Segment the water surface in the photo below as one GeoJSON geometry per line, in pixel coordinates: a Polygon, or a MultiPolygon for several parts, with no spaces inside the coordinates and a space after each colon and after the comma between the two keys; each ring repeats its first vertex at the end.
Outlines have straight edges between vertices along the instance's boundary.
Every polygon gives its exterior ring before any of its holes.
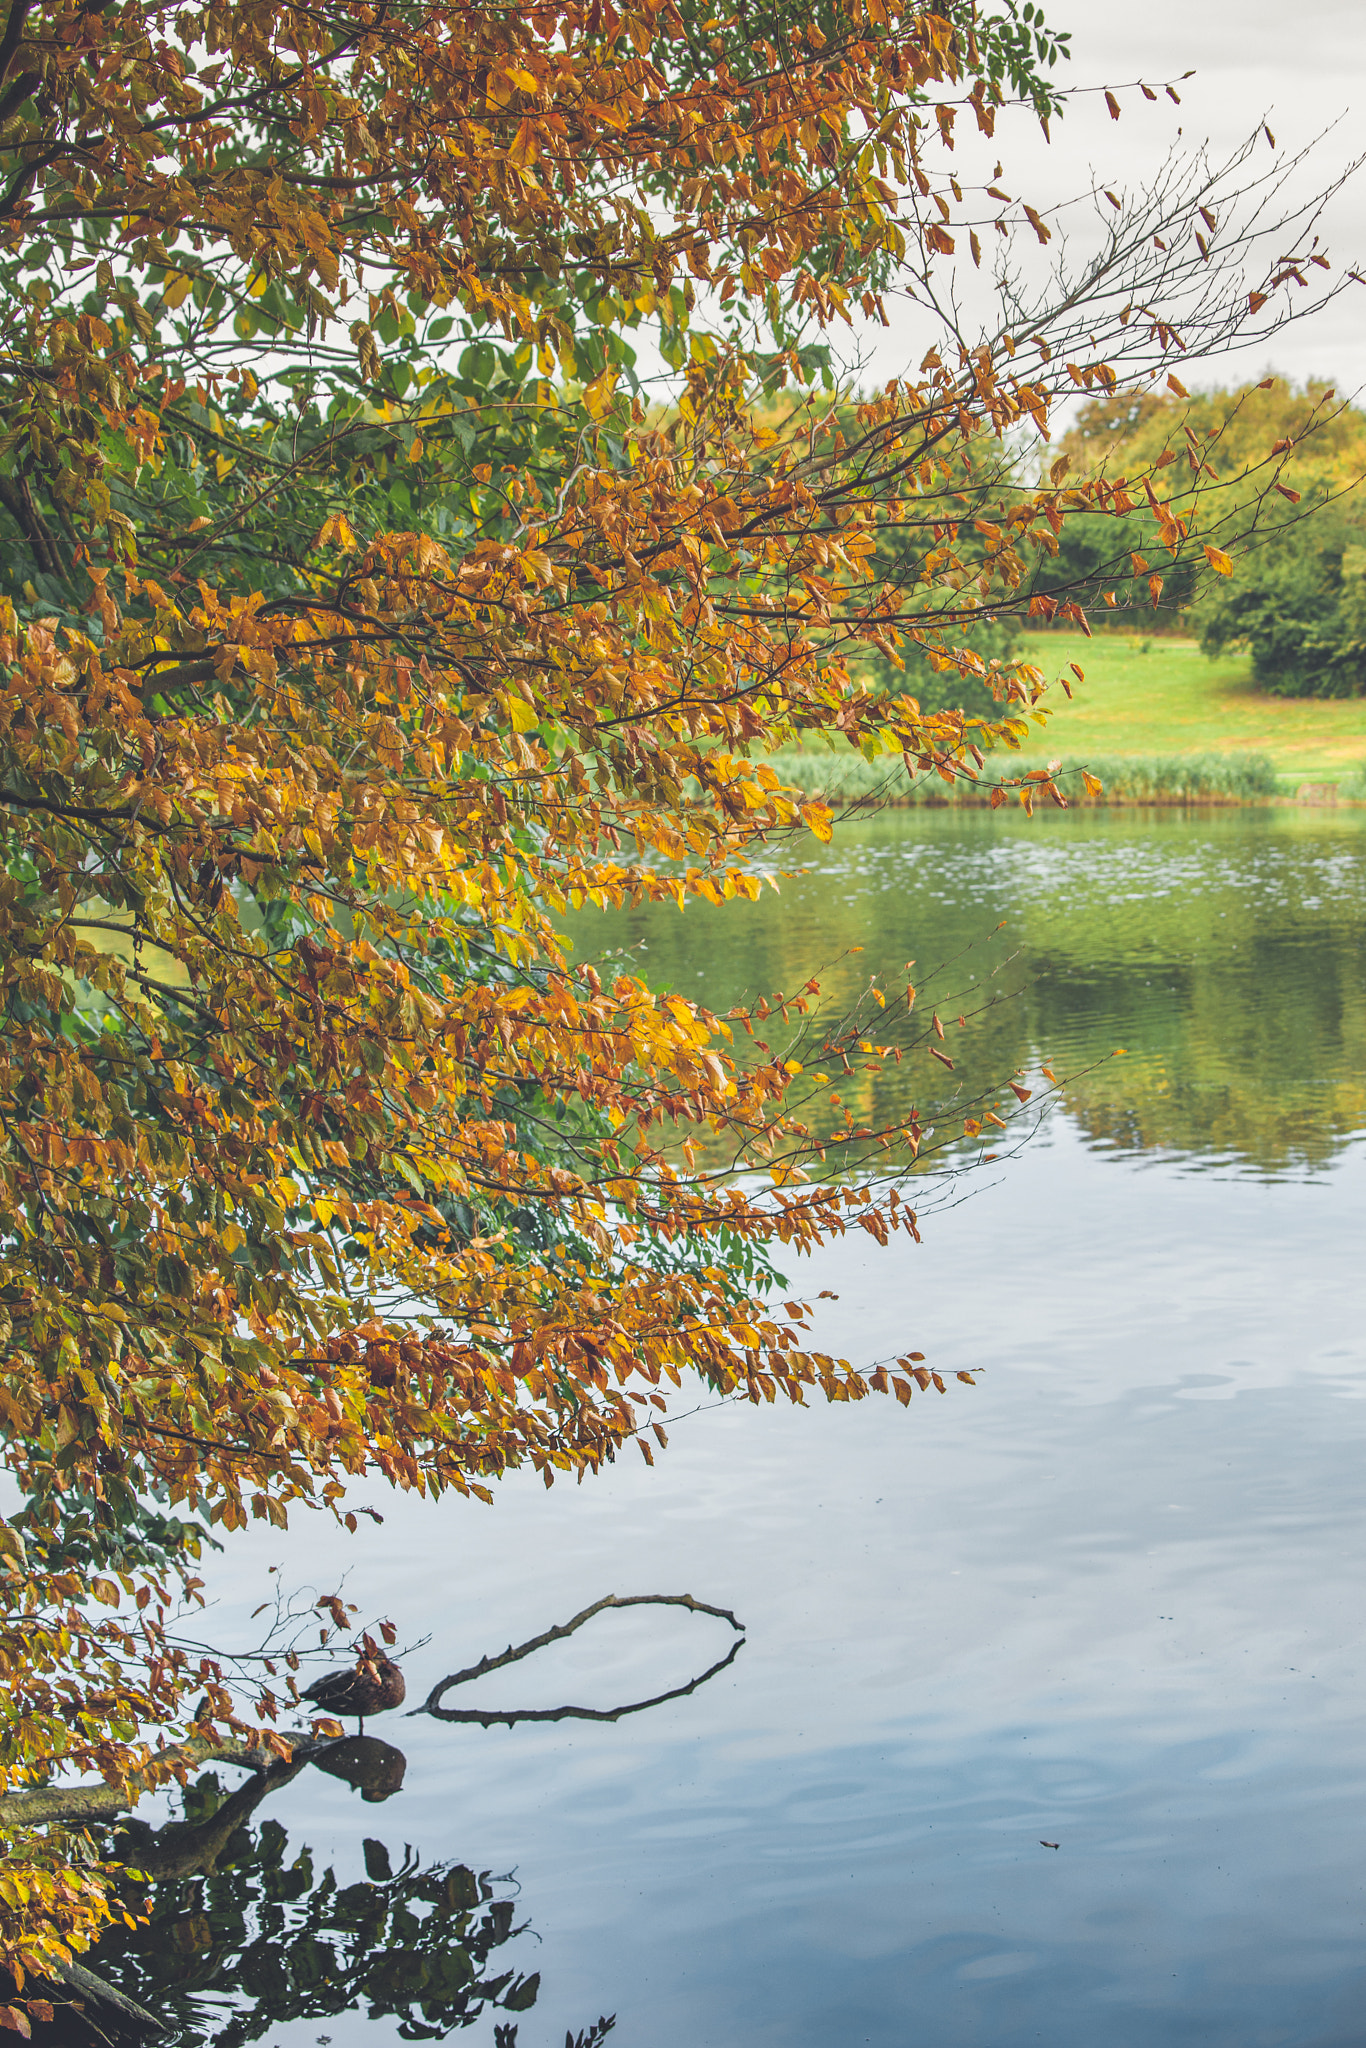
{"type": "MultiPolygon", "coordinates": [[[[1091,813],[1025,821],[904,811],[849,830],[763,904],[578,922],[580,949],[635,948],[651,976],[725,1004],[826,970],[832,1001],[961,955],[943,987],[1008,993],[962,1032],[955,1083],[1053,1064],[1064,1099],[1022,1154],[963,1182],[973,1197],[930,1216],[923,1246],[849,1241],[791,1277],[804,1293],[827,1286],[822,1335],[859,1364],[914,1346],[979,1383],[912,1403],[794,1412],[710,1408],[678,1422],[656,1470],[631,1460],[579,1488],[511,1480],[492,1509],[365,1496],[387,1519],[348,1546],[320,1521],[236,1540],[210,1574],[219,1637],[246,1643],[268,1571],[346,1595],[428,1645],[407,1658],[410,1692],[611,1592],[684,1591],[737,1612],[748,1638],[735,1663],[693,1695],[617,1723],[452,1728],[391,1716],[373,1728],[407,1753],[404,1790],[376,1803],[309,1769],[252,1814],[208,1877],[168,1892],[152,1955],[124,1978],[212,2039],[341,2044],[419,2038],[468,2020],[472,2039],[544,2048],[615,2013],[613,2041],[662,2048],[941,2048],[1359,2045],[1366,2033],[1366,1393],[1361,1278],[1366,1231],[1366,818],[1272,812],[1091,813]]],[[[730,1646],[725,1624],[673,1610],[610,1614],[544,1657],[479,1683],[485,1705],[620,1704],[686,1681],[730,1646]]],[[[924,1077],[911,1059],[878,1080],[870,1109],[894,1111],[924,1077]]]]}

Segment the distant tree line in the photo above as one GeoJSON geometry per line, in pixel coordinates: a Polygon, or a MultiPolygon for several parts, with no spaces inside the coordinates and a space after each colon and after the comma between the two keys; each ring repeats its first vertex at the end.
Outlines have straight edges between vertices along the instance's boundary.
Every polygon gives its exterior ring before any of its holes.
{"type": "Polygon", "coordinates": [[[1077,480],[1148,472],[1165,457],[1183,463],[1208,512],[1212,483],[1226,495],[1225,525],[1248,527],[1256,513],[1264,522],[1235,555],[1232,576],[1212,575],[1203,548],[1153,546],[1152,524],[1138,509],[1124,519],[1085,513],[1066,522],[1055,554],[1039,564],[1036,588],[1081,601],[1094,625],[1112,617],[1132,629],[1136,610],[1150,631],[1195,626],[1207,654],[1245,648],[1257,683],[1276,695],[1334,698],[1366,693],[1366,500],[1360,486],[1366,471],[1366,414],[1338,398],[1330,383],[1311,381],[1301,388],[1275,377],[1256,384],[1181,397],[1174,391],[1109,396],[1088,402],[1061,447],[1077,480]],[[1155,596],[1142,582],[1150,576],[1159,580],[1155,596]]]}

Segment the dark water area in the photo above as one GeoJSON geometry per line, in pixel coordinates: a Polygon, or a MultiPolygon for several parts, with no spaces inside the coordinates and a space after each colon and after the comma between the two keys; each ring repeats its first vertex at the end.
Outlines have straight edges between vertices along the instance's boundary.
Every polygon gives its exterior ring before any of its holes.
{"type": "MultiPolygon", "coordinates": [[[[366,1727],[407,1762],[359,1790],[309,1767],[253,1807],[225,1814],[213,1871],[161,1878],[154,1928],[94,1960],[193,2041],[354,2044],[443,2037],[548,2048],[614,2014],[613,2048],[904,2048],[1348,2047],[1366,2036],[1366,816],[1101,812],[1024,821],[903,811],[845,831],[762,904],[577,922],[580,951],[629,947],[652,978],[724,1005],[822,970],[836,1007],[878,974],[959,958],[945,985],[1006,996],[959,1035],[954,1081],[973,1087],[1051,1061],[1062,1099],[1019,1155],[964,1176],[914,1244],[850,1239],[789,1276],[805,1297],[823,1287],[821,1337],[860,1365],[914,1346],[945,1373],[972,1368],[978,1383],[912,1403],[758,1412],[686,1399],[654,1471],[633,1458],[580,1488],[510,1480],[492,1508],[356,1493],[386,1518],[350,1541],[317,1518],[235,1539],[208,1571],[213,1637],[247,1645],[274,1584],[334,1590],[398,1625],[412,1705],[443,1675],[567,1618],[604,1593],[685,1592],[735,1612],[747,1632],[738,1656],[698,1690],[626,1719],[481,1728],[390,1714],[366,1727]]],[[[724,1621],[675,1609],[607,1611],[569,1640],[460,1691],[461,1705],[613,1707],[686,1685],[732,1646],[724,1621]]],[[[890,1112],[925,1078],[910,1058],[872,1083],[890,1112]]],[[[186,1817],[210,1826],[217,1795],[202,1786],[186,1817]]]]}

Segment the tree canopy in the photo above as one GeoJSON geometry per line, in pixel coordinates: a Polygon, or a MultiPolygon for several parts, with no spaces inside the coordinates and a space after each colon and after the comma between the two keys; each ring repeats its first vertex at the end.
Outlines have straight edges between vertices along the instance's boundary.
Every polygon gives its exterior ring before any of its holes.
{"type": "Polygon", "coordinates": [[[1251,541],[1234,586],[1212,574],[1203,548],[1190,549],[1183,536],[1155,536],[1140,512],[1122,521],[1084,515],[1070,522],[1058,553],[1037,578],[1041,586],[1104,605],[1108,591],[1119,605],[1146,601],[1141,579],[1156,574],[1162,579],[1156,600],[1169,620],[1198,606],[1197,620],[1211,652],[1237,637],[1253,639],[1258,680],[1280,679],[1296,695],[1303,662],[1287,662],[1263,643],[1280,613],[1297,615],[1300,630],[1340,639],[1332,566],[1316,575],[1309,558],[1342,553],[1339,531],[1359,520],[1360,486],[1366,474],[1366,418],[1327,382],[1311,380],[1302,388],[1274,375],[1253,383],[1188,392],[1183,387],[1127,391],[1088,400],[1061,445],[1081,479],[1117,478],[1175,462],[1180,485],[1172,493],[1173,507],[1226,555],[1251,541]],[[1289,560],[1302,566],[1286,578],[1289,560]]]}
{"type": "MultiPolygon", "coordinates": [[[[1267,328],[1289,281],[1279,221],[1239,225],[1238,178],[1194,162],[1116,213],[1083,268],[1027,295],[1008,254],[1053,232],[1033,206],[954,166],[957,140],[986,148],[1011,97],[1048,122],[1059,44],[1033,14],[847,0],[712,13],[684,0],[562,0],[520,9],[329,0],[320,6],[11,0],[0,37],[0,535],[10,583],[0,607],[0,1329],[4,1458],[26,1505],[3,1529],[1,1763],[11,1784],[82,1770],[149,1785],[175,1768],[163,1732],[243,1728],[241,1701],[168,1620],[200,1519],[227,1531],[309,1499],[338,1511],[361,1472],[429,1493],[480,1493],[514,1464],[582,1476],[629,1444],[663,1444],[668,1390],[692,1372],[753,1401],[911,1393],[934,1382],[918,1352],[870,1373],[813,1347],[806,1305],[774,1296],[770,1266],[847,1229],[913,1233],[917,1122],[839,1128],[878,1169],[828,1179],[793,1092],[889,1057],[869,1020],[914,991],[878,989],[801,1064],[781,1041],[810,984],[730,1015],[570,957],[556,929],[568,905],[754,896],[756,847],[831,822],[766,766],[765,752],[805,733],[831,733],[917,773],[992,778],[995,801],[1065,801],[1044,770],[990,776],[1046,707],[1038,668],[977,653],[970,633],[1017,614],[1084,616],[1030,580],[1077,512],[1148,513],[1172,549],[1203,545],[1156,468],[1125,485],[1002,469],[1002,441],[1042,433],[1061,393],[1165,376],[1181,354],[1267,328]],[[884,317],[891,290],[909,290],[927,345],[918,367],[870,393],[840,387],[831,332],[884,317]],[[977,716],[865,683],[858,662],[912,650],[992,692],[977,716]],[[996,329],[965,336],[937,282],[1000,232],[996,329]]],[[[79,1837],[9,1815],[0,1942],[17,1987],[99,1931],[111,1880],[79,1837]]],[[[294,1695],[292,1672],[258,1706],[268,1726],[294,1695]]]]}

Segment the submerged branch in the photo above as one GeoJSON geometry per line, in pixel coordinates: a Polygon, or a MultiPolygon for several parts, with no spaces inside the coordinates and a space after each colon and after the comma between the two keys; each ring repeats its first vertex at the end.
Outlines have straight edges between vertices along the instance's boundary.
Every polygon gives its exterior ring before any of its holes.
{"type": "Polygon", "coordinates": [[[609,1722],[688,1695],[729,1666],[745,1643],[744,1627],[731,1612],[685,1595],[604,1596],[563,1625],[556,1625],[541,1634],[494,1657],[483,1657],[479,1663],[440,1680],[420,1707],[410,1710],[410,1717],[423,1714],[448,1722],[475,1723],[484,1727],[525,1721],[554,1722],[569,1718],[609,1722]],[[727,1621],[738,1637],[725,1657],[686,1684],[645,1699],[608,1710],[569,1705],[548,1709],[513,1709],[498,1711],[446,1708],[439,1703],[449,1690],[519,1661],[538,1650],[566,1638],[603,1610],[646,1605],[677,1606],[727,1621]]]}

